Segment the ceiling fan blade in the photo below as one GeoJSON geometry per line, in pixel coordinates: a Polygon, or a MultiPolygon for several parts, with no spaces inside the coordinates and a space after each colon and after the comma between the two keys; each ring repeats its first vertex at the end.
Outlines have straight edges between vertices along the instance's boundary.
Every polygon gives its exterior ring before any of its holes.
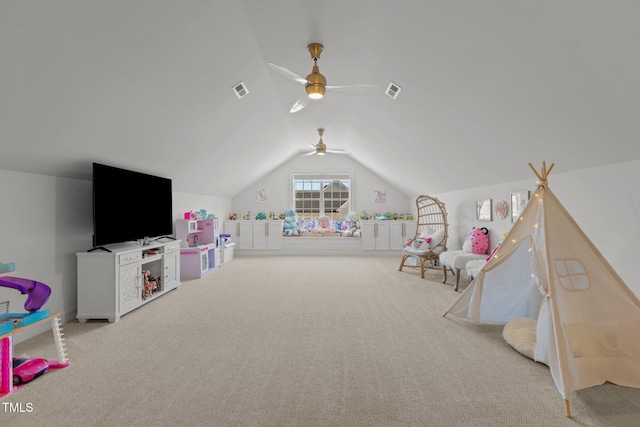
{"type": "Polygon", "coordinates": [[[310,144],[311,143],[307,144],[314,149],[318,148],[315,146],[317,145],[310,144]]]}
{"type": "Polygon", "coordinates": [[[311,152],[300,155],[301,157],[306,156],[310,156],[316,154],[316,151],[314,150],[315,151],[311,151],[311,152]]]}
{"type": "Polygon", "coordinates": [[[307,96],[304,96],[294,103],[290,110],[290,113],[294,113],[299,111],[306,107],[310,100],[307,96]]]}
{"type": "Polygon", "coordinates": [[[349,152],[348,151],[338,150],[331,150],[327,149],[326,151],[327,153],[338,154],[349,154],[349,152]]]}
{"type": "Polygon", "coordinates": [[[329,91],[348,94],[361,95],[365,95],[376,94],[382,92],[382,87],[377,85],[347,85],[345,86],[326,86],[326,90],[329,91]]]}
{"type": "Polygon", "coordinates": [[[267,66],[268,65],[275,71],[285,77],[294,81],[298,82],[300,84],[305,85],[309,82],[304,78],[281,66],[277,65],[273,63],[267,62],[267,66]]]}

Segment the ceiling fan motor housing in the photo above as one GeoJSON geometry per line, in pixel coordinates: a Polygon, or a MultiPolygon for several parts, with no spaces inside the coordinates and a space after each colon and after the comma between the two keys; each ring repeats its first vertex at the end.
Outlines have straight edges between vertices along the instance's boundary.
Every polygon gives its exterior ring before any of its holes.
{"type": "Polygon", "coordinates": [[[324,96],[326,88],[325,87],[327,82],[325,77],[319,72],[319,67],[317,66],[317,62],[323,50],[323,46],[317,43],[308,44],[308,49],[314,62],[312,73],[305,78],[309,82],[306,86],[306,90],[307,96],[311,99],[320,99],[324,96]]]}
{"type": "Polygon", "coordinates": [[[324,132],[324,128],[317,129],[320,136],[319,142],[316,145],[316,154],[319,155],[324,155],[326,152],[326,144],[323,143],[322,137],[324,132]]]}
{"type": "Polygon", "coordinates": [[[312,73],[307,76],[306,79],[309,82],[306,86],[306,92],[308,97],[312,99],[320,99],[325,95],[326,78],[321,74],[319,72],[318,66],[314,65],[312,73]]]}

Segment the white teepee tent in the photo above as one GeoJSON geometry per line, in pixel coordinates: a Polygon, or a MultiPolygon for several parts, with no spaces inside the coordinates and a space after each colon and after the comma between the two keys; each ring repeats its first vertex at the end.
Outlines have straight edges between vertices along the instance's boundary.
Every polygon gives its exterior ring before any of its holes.
{"type": "Polygon", "coordinates": [[[568,395],[572,392],[607,382],[640,389],[640,301],[620,278],[547,186],[547,177],[554,165],[547,169],[544,163],[540,174],[529,164],[538,178],[538,188],[496,253],[446,313],[486,322],[505,323],[522,316],[537,319],[536,341],[534,359],[549,365],[554,382],[565,401],[566,416],[571,417],[568,395]]]}

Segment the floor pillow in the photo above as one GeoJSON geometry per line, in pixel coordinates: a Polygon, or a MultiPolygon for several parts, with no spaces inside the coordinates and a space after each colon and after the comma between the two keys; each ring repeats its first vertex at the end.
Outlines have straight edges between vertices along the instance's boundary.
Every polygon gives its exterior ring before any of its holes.
{"type": "Polygon", "coordinates": [[[536,343],[536,332],[537,320],[532,318],[524,317],[512,320],[505,325],[503,331],[503,337],[510,346],[523,355],[533,360],[534,358],[534,351],[536,343]]]}

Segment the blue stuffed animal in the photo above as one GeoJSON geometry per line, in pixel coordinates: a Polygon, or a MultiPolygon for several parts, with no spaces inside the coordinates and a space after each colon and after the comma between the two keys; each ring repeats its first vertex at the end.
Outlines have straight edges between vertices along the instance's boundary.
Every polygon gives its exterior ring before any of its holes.
{"type": "Polygon", "coordinates": [[[286,236],[296,236],[301,234],[301,231],[299,227],[298,217],[296,211],[292,209],[288,209],[285,213],[283,228],[283,234],[286,236]]]}

